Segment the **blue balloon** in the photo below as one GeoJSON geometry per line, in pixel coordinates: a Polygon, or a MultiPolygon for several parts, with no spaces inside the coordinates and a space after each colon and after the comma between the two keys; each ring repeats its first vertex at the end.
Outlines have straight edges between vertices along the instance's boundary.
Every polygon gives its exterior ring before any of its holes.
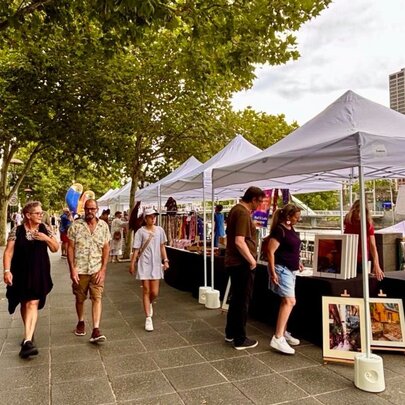
{"type": "Polygon", "coordinates": [[[78,183],[74,183],[68,190],[65,197],[66,202],[71,212],[75,213],[77,212],[78,204],[83,188],[81,184],[78,183]]]}

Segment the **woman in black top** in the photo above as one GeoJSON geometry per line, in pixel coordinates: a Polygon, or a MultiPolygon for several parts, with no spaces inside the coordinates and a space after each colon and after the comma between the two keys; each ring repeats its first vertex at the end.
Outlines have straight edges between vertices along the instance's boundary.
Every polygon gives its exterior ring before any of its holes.
{"type": "Polygon", "coordinates": [[[44,307],[47,294],[51,291],[53,285],[50,274],[50,263],[47,248],[54,252],[58,251],[59,246],[50,227],[45,224],[41,223],[43,213],[40,201],[28,202],[23,209],[23,224],[12,229],[8,237],[7,243],[3,258],[4,274],[4,281],[7,286],[8,309],[10,314],[13,314],[17,306],[22,305],[20,309],[25,331],[20,353],[21,358],[26,358],[32,355],[37,355],[38,351],[32,341],[38,317],[38,310],[44,307]]]}
{"type": "Polygon", "coordinates": [[[293,204],[287,204],[281,209],[276,210],[273,217],[270,234],[270,238],[267,249],[268,267],[270,283],[270,287],[273,292],[280,296],[281,300],[275,334],[270,342],[271,347],[281,352],[294,355],[295,351],[290,345],[297,345],[301,342],[292,336],[287,330],[287,323],[292,310],[295,304],[295,271],[304,269],[300,263],[300,252],[301,242],[298,234],[293,227],[300,219],[300,208],[293,204]]]}

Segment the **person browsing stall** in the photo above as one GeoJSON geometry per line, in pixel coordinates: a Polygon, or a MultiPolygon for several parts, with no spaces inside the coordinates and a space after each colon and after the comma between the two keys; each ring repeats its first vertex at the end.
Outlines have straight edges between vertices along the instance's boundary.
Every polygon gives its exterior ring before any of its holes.
{"type": "Polygon", "coordinates": [[[229,213],[227,220],[227,243],[225,255],[225,267],[230,276],[231,284],[231,295],[225,331],[225,341],[234,344],[234,349],[241,350],[257,347],[258,341],[250,339],[246,336],[246,326],[249,304],[253,290],[254,274],[257,264],[257,250],[256,229],[251,217],[251,212],[256,209],[263,201],[265,194],[260,188],[251,186],[247,189],[240,202],[233,207],[229,213]]]}
{"type": "Polygon", "coordinates": [[[292,336],[287,330],[287,324],[293,308],[296,302],[295,295],[296,270],[303,271],[303,266],[300,262],[300,253],[301,241],[298,234],[294,229],[294,225],[300,220],[301,214],[300,208],[295,205],[290,203],[281,208],[276,210],[273,216],[270,233],[270,237],[267,248],[269,283],[270,289],[281,298],[275,333],[271,340],[270,345],[274,349],[286,354],[294,354],[296,350],[290,346],[300,345],[300,341],[292,336]]]}

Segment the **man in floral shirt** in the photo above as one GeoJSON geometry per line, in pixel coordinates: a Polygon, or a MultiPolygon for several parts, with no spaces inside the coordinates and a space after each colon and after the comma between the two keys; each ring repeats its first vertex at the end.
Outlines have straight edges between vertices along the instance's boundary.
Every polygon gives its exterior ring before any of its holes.
{"type": "Polygon", "coordinates": [[[93,343],[102,342],[106,340],[105,336],[101,334],[99,328],[102,310],[102,296],[107,265],[109,254],[109,242],[111,238],[110,232],[107,224],[95,216],[98,210],[97,201],[90,199],[86,201],[84,208],[85,214],[83,219],[79,219],[73,222],[68,231],[69,244],[68,249],[68,260],[73,292],[76,298],[76,309],[78,317],[78,323],[74,332],[78,336],[84,336],[86,332],[84,318],[84,304],[89,292],[92,303],[93,331],[89,341],[93,343]]]}

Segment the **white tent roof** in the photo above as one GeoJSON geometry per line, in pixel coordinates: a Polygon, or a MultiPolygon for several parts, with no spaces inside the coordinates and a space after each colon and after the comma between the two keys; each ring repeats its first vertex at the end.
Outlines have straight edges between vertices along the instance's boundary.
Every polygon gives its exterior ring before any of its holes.
{"type": "Polygon", "coordinates": [[[162,186],[161,189],[163,194],[173,196],[180,199],[189,197],[194,198],[201,198],[203,186],[205,189],[211,185],[211,177],[212,169],[218,167],[237,162],[252,156],[260,152],[261,150],[249,142],[242,136],[238,135],[226,146],[219,152],[206,162],[188,174],[187,177],[173,181],[162,186]],[[190,194],[189,191],[193,191],[198,191],[190,194]]]}
{"type": "Polygon", "coordinates": [[[97,198],[98,205],[106,204],[108,205],[109,196],[111,196],[115,191],[116,193],[117,189],[109,189],[105,194],[98,199],[97,198]]]}
{"type": "Polygon", "coordinates": [[[402,233],[403,236],[405,236],[405,221],[402,221],[398,223],[388,227],[375,231],[377,233],[402,233]]]}
{"type": "Polygon", "coordinates": [[[203,164],[193,156],[192,156],[175,170],[168,175],[162,179],[144,188],[137,191],[135,197],[136,201],[149,202],[157,202],[158,198],[158,191],[159,187],[168,182],[170,182],[176,179],[180,179],[188,174],[198,167],[203,164]]]}
{"type": "Polygon", "coordinates": [[[388,108],[364,98],[351,91],[348,91],[313,119],[274,145],[253,157],[226,167],[215,168],[213,172],[213,181],[216,188],[235,184],[254,183],[261,180],[307,175],[308,181],[349,179],[358,176],[356,168],[361,164],[366,178],[405,177],[405,116],[388,108]]]}

